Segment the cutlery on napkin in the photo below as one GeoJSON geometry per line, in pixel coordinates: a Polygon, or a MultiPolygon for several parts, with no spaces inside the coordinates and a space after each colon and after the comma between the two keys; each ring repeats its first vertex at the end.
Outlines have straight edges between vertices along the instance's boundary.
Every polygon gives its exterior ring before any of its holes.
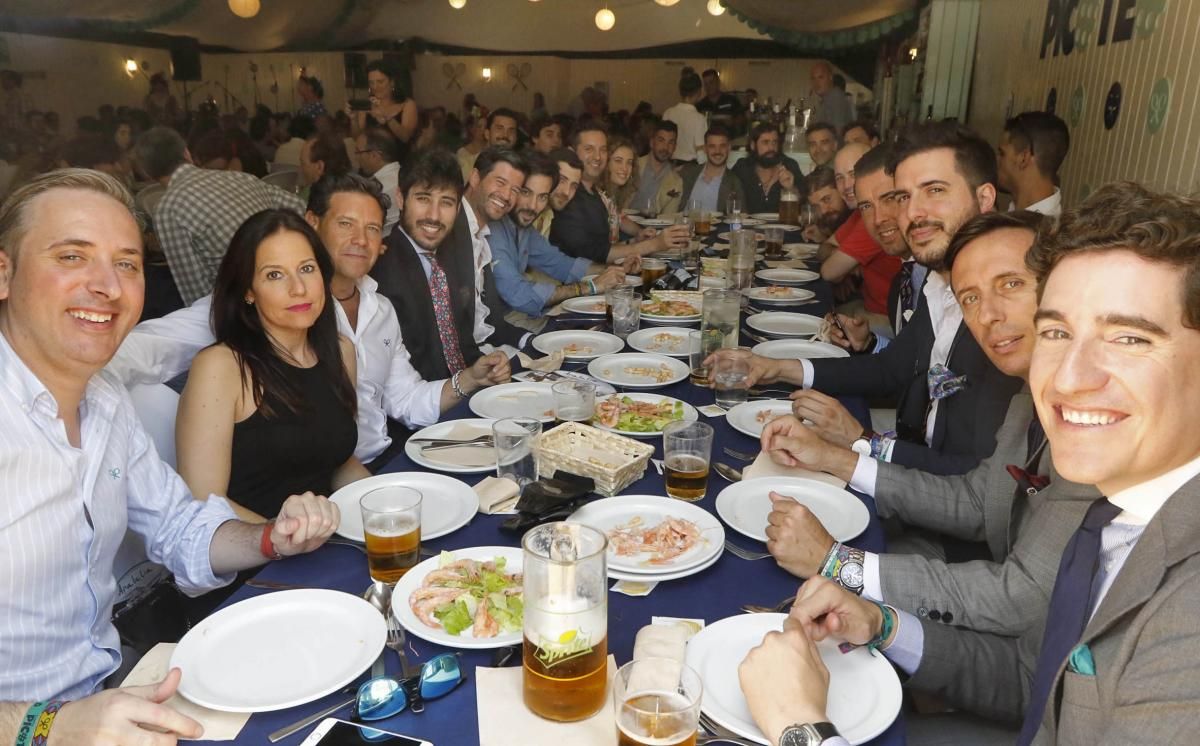
{"type": "MultiPolygon", "coordinates": [[[[457,447],[445,447],[434,450],[422,451],[422,456],[428,460],[463,467],[479,467],[496,465],[495,448],[467,445],[457,447]]],[[[471,440],[481,435],[491,435],[491,428],[463,423],[455,425],[444,437],[445,440],[471,440]]]]}

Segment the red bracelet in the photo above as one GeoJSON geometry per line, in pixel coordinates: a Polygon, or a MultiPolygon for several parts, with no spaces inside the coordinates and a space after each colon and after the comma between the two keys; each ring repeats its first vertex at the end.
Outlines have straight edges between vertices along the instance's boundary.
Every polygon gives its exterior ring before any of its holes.
{"type": "Polygon", "coordinates": [[[282,558],[282,555],[277,552],[270,537],[271,532],[275,524],[274,520],[265,524],[261,537],[260,544],[260,551],[263,556],[270,560],[277,560],[282,558]]]}

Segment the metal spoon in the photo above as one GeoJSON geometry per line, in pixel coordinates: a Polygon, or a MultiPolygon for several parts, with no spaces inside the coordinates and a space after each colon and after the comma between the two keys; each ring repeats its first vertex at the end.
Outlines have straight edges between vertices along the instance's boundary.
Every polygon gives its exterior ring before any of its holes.
{"type": "Polygon", "coordinates": [[[738,482],[742,480],[743,476],[741,471],[725,463],[718,462],[713,466],[719,476],[732,483],[738,482]]]}

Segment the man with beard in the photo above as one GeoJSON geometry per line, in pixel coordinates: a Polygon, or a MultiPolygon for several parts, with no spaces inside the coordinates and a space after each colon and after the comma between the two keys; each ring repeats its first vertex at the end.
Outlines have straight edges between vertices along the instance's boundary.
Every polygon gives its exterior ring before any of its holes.
{"type": "MultiPolygon", "coordinates": [[[[475,389],[508,379],[508,360],[501,352],[480,357],[454,381],[427,379],[419,374],[392,304],[378,292],[376,281],[368,275],[383,253],[382,220],[388,200],[375,180],[355,174],[323,176],[311,189],[305,220],[314,226],[336,269],[331,284],[335,299],[339,333],[353,341],[357,360],[357,409],[358,443],[355,454],[372,472],[385,465],[403,442],[407,429],[432,425],[442,413],[475,389]]],[[[166,316],[137,324],[106,369],[127,385],[164,383],[187,371],[195,354],[215,341],[210,325],[211,295],[166,316]]]]}
{"type": "Polygon", "coordinates": [[[650,143],[650,152],[638,159],[637,165],[639,176],[638,189],[631,202],[632,207],[641,211],[648,217],[677,212],[680,205],[679,199],[682,188],[682,180],[671,164],[677,143],[678,127],[675,122],[661,120],[655,126],[650,143]]]}
{"type": "MultiPolygon", "coordinates": [[[[868,149],[864,144],[850,144],[840,150],[834,160],[836,185],[851,212],[850,216],[835,232],[829,241],[832,251],[820,267],[822,278],[831,283],[841,282],[857,268],[861,268],[862,280],[862,307],[865,322],[880,333],[885,333],[889,328],[887,299],[894,279],[901,266],[900,260],[884,251],[870,234],[857,207],[855,187],[856,181],[856,164],[868,149]]],[[[841,308],[837,312],[852,316],[859,316],[857,305],[853,309],[841,308]]]]}
{"type": "Polygon", "coordinates": [[[682,193],[679,204],[684,209],[689,209],[694,201],[698,202],[701,209],[711,212],[722,212],[730,194],[736,194],[741,203],[745,198],[741,182],[726,165],[730,150],[730,132],[722,125],[714,125],[707,130],[704,136],[704,149],[707,161],[702,165],[698,163],[684,165],[680,172],[682,180],[682,193]]]}
{"type": "Polygon", "coordinates": [[[812,159],[815,168],[832,166],[832,162],[838,148],[838,141],[837,130],[829,123],[819,121],[810,125],[806,130],[805,134],[808,153],[812,159]]]}
{"type": "Polygon", "coordinates": [[[819,167],[806,177],[805,181],[808,191],[808,203],[817,210],[816,220],[804,229],[803,236],[806,240],[822,243],[817,258],[822,261],[831,253],[834,247],[826,240],[849,218],[850,211],[837,184],[836,177],[832,169],[828,167],[819,167]]]}
{"type": "Polygon", "coordinates": [[[860,143],[865,145],[869,148],[877,147],[880,143],[879,133],[874,124],[866,120],[854,120],[845,125],[842,134],[843,146],[852,143],[860,143]]]}
{"type": "MultiPolygon", "coordinates": [[[[684,246],[689,239],[687,226],[673,226],[630,243],[611,244],[609,238],[609,213],[597,186],[604,177],[608,161],[608,143],[607,130],[598,122],[589,119],[577,127],[571,136],[572,148],[579,159],[582,167],[580,186],[561,209],[555,207],[556,213],[550,229],[550,242],[569,256],[587,259],[598,264],[619,264],[629,259],[684,246]]],[[[552,196],[552,205],[561,200],[552,196]]]]}
{"type": "Polygon", "coordinates": [[[518,136],[518,114],[512,110],[507,108],[498,108],[489,114],[486,120],[485,139],[488,146],[493,147],[515,148],[518,136]]]}
{"type": "Polygon", "coordinates": [[[794,188],[802,176],[798,162],[780,153],[780,140],[778,130],[773,126],[766,123],[758,123],[750,132],[747,156],[736,163],[732,170],[741,181],[746,199],[742,210],[747,213],[768,212],[778,212],[781,188],[794,188]]]}
{"type": "Polygon", "coordinates": [[[996,161],[991,147],[973,132],[953,122],[916,125],[900,135],[888,166],[895,176],[900,226],[916,259],[930,269],[917,310],[908,326],[879,354],[836,359],[782,361],[751,355],[750,385],[781,380],[831,395],[822,397],[803,390],[794,394],[794,410],[820,409],[810,418],[819,432],[841,441],[847,432],[864,441],[872,458],[940,474],[962,474],[994,451],[996,433],[1020,381],[997,371],[962,325],[962,313],[941,264],[955,231],[974,215],[994,209],[996,161]],[[891,433],[864,432],[862,426],[830,397],[842,394],[897,397],[897,432],[891,433]]]}
{"type": "Polygon", "coordinates": [[[559,177],[549,199],[550,209],[543,210],[534,220],[533,226],[542,236],[549,238],[552,224],[556,214],[565,209],[574,197],[582,180],[583,163],[571,148],[558,148],[550,153],[550,157],[556,162],[559,177]]]}
{"type": "Polygon", "coordinates": [[[544,154],[533,152],[526,154],[529,172],[512,213],[499,220],[491,222],[489,242],[493,255],[492,267],[501,299],[511,309],[533,319],[511,318],[512,323],[545,326],[534,319],[543,316],[545,309],[573,297],[602,294],[608,289],[624,283],[625,271],[621,266],[601,266],[581,258],[571,258],[561,252],[531,226],[538,215],[548,209],[549,200],[559,181],[559,164],[544,154]],[[560,283],[536,282],[525,274],[530,269],[535,269],[560,283]],[[597,275],[589,280],[582,280],[588,273],[597,275]]]}

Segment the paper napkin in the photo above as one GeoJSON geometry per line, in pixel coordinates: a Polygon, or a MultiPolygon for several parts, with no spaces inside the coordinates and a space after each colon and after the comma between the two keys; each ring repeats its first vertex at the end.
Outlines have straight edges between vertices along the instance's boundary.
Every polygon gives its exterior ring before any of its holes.
{"type": "Polygon", "coordinates": [[[523,667],[489,668],[480,666],[475,669],[480,746],[562,746],[566,745],[617,746],[617,737],[611,695],[611,683],[617,668],[614,657],[610,655],[608,659],[608,688],[602,708],[593,716],[584,720],[568,723],[559,723],[542,718],[526,709],[523,699],[523,667]]]}
{"type": "Polygon", "coordinates": [[[813,471],[799,467],[788,467],[775,463],[765,451],[759,453],[755,461],[742,471],[745,479],[764,477],[787,477],[806,478],[825,483],[841,489],[846,488],[846,482],[832,475],[826,473],[813,471]]]}
{"type": "MultiPolygon", "coordinates": [[[[183,715],[199,722],[204,728],[203,739],[214,741],[231,741],[235,739],[250,717],[250,713],[236,713],[215,711],[195,704],[176,694],[164,703],[183,715]]],[[[157,684],[169,673],[169,663],[176,645],[175,643],[159,643],[142,658],[122,682],[121,688],[157,684]]]]}

